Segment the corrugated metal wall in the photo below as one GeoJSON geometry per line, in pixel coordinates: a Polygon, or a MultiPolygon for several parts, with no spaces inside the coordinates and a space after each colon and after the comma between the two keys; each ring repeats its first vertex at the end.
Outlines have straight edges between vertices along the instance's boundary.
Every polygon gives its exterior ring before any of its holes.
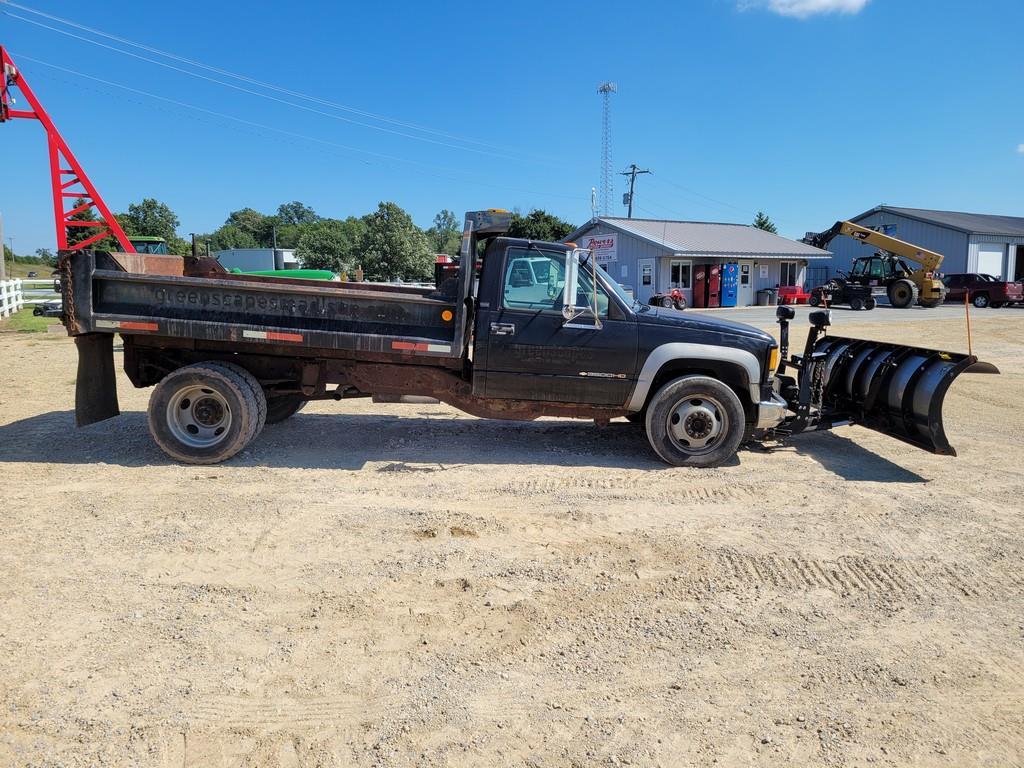
{"type": "MultiPolygon", "coordinates": [[[[1002,273],[996,277],[1007,279],[1013,279],[1018,272],[1018,267],[1016,263],[1016,246],[1024,244],[1024,237],[981,235],[970,235],[968,246],[968,251],[965,272],[978,272],[978,255],[981,245],[996,245],[1001,246],[1003,251],[1002,273]]],[[[953,271],[944,266],[943,270],[947,272],[953,271]]]]}
{"type": "MultiPolygon", "coordinates": [[[[617,251],[617,262],[608,266],[608,271],[612,278],[639,296],[639,276],[638,259],[657,259],[662,256],[671,255],[671,251],[659,247],[616,230],[603,223],[599,223],[585,232],[587,236],[618,234],[617,251]]],[[[659,274],[660,264],[656,262],[655,276],[656,288],[668,284],[667,261],[664,268],[666,275],[659,274]]]]}
{"type": "MultiPolygon", "coordinates": [[[[687,254],[675,256],[673,251],[618,231],[603,223],[598,223],[585,231],[584,236],[598,236],[608,234],[618,234],[617,262],[608,266],[608,272],[615,280],[641,298],[639,261],[643,259],[655,259],[655,282],[652,293],[667,290],[670,282],[671,263],[673,259],[688,261],[694,266],[706,263],[718,263],[726,261],[751,261],[755,263],[753,270],[753,300],[756,304],[756,292],[763,288],[776,288],[779,284],[781,272],[780,260],[759,260],[753,257],[724,258],[720,256],[703,256],[687,254]],[[760,278],[760,268],[762,264],[768,266],[767,277],[760,278]]],[[[804,286],[806,279],[806,261],[793,259],[798,263],[798,282],[804,286]]],[[[828,265],[830,261],[823,260],[813,262],[817,265],[828,265]]],[[[691,291],[685,291],[688,300],[692,301],[691,291]]]]}
{"type": "MultiPolygon", "coordinates": [[[[883,225],[895,225],[895,230],[887,233],[897,238],[945,255],[942,271],[949,273],[968,272],[968,234],[900,216],[886,211],[872,213],[856,223],[871,228],[883,225]]],[[[857,257],[870,256],[876,249],[847,237],[841,236],[834,239],[828,248],[835,256],[830,263],[832,276],[839,270],[848,272],[857,257]]]]}

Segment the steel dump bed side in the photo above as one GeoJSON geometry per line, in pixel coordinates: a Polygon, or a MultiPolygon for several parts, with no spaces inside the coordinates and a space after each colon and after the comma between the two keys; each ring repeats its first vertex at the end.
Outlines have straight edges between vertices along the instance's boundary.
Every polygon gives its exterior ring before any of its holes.
{"type": "Polygon", "coordinates": [[[75,334],[115,332],[199,340],[291,346],[312,349],[422,356],[454,362],[462,357],[462,333],[456,333],[463,318],[455,296],[445,297],[433,290],[400,286],[370,286],[237,275],[192,276],[126,272],[105,252],[80,252],[66,264],[70,279],[62,280],[70,332],[75,334]]]}

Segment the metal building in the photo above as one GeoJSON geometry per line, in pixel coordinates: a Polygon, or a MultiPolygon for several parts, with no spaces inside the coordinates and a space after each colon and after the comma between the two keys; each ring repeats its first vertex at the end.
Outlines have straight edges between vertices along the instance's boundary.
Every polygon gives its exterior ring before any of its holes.
{"type": "Polygon", "coordinates": [[[299,267],[293,249],[255,248],[235,248],[216,251],[212,254],[225,268],[246,271],[293,269],[299,267]]]}
{"type": "Polygon", "coordinates": [[[746,225],[726,223],[596,217],[569,235],[566,240],[594,250],[598,262],[618,282],[644,303],[653,294],[679,288],[692,307],[694,270],[699,265],[736,263],[738,267],[737,306],[756,305],[758,290],[788,285],[803,286],[808,278],[808,264],[823,263],[830,258],[829,252],[746,225]]]}
{"type": "MultiPolygon", "coordinates": [[[[880,205],[851,219],[854,223],[881,231],[902,240],[942,254],[945,258],[941,269],[945,274],[968,273],[990,274],[1003,279],[1024,280],[1024,217],[1018,217],[908,208],[880,205]]],[[[838,270],[849,271],[855,258],[872,254],[872,249],[850,238],[834,239],[829,246],[834,255],[831,265],[833,273],[838,270]]]]}

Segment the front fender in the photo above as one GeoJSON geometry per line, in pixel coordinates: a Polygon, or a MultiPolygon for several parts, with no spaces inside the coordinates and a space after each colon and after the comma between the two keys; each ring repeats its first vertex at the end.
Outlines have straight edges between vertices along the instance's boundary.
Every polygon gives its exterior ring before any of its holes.
{"type": "Polygon", "coordinates": [[[679,362],[693,361],[699,367],[700,363],[711,361],[732,365],[742,374],[744,388],[748,391],[751,403],[757,403],[760,399],[761,363],[754,354],[746,350],[731,347],[684,342],[671,342],[659,346],[652,350],[643,365],[631,397],[627,405],[627,412],[638,412],[642,410],[659,373],[665,366],[679,362]]]}

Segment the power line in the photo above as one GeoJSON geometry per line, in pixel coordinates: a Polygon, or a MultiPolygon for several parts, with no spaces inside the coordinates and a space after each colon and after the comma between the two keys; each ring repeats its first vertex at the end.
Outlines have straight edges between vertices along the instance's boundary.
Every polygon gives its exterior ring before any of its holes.
{"type": "MultiPolygon", "coordinates": [[[[25,55],[12,52],[19,60],[30,61],[69,74],[146,97],[260,130],[269,131],[294,139],[311,142],[328,147],[368,155],[378,159],[406,163],[428,169],[432,168],[457,174],[464,172],[457,169],[423,163],[418,161],[363,149],[267,125],[160,95],[80,72],[25,55]]],[[[581,196],[521,189],[499,185],[488,182],[477,182],[467,178],[456,178],[413,168],[412,170],[429,177],[454,182],[458,184],[486,187],[514,193],[531,195],[544,198],[558,198],[579,201],[581,196]]],[[[381,164],[363,160],[369,164],[381,164]]],[[[397,171],[393,166],[383,165],[397,171]]]]}
{"type": "MultiPolygon", "coordinates": [[[[440,146],[496,157],[507,161],[522,162],[523,158],[437,140],[363,122],[307,106],[211,77],[109,45],[34,20],[19,16],[8,11],[3,11],[7,16],[84,42],[209,82],[315,114],[379,131],[440,146]]],[[[0,0],[1,4],[7,0],[0,0]]]]}
{"type": "MultiPolygon", "coordinates": [[[[188,65],[290,96],[302,99],[378,121],[450,139],[501,151],[508,151],[539,157],[543,156],[499,146],[468,137],[461,136],[410,122],[378,114],[302,92],[280,86],[214,66],[142,43],[57,16],[8,0],[0,0],[1,4],[95,35],[188,65]]],[[[14,19],[34,23],[29,19],[3,11],[14,19]]],[[[39,24],[45,28],[64,33],[63,31],[39,24]]]]}
{"type": "Polygon", "coordinates": [[[651,175],[655,181],[659,181],[682,191],[688,194],[702,198],[715,204],[748,214],[754,214],[755,212],[709,196],[674,182],[660,175],[651,175]]]}

